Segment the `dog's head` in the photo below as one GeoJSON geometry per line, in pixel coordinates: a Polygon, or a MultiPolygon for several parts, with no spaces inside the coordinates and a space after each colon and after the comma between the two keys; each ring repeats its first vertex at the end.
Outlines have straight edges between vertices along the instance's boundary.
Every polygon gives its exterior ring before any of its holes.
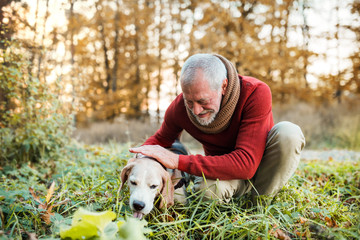
{"type": "Polygon", "coordinates": [[[170,174],[156,161],[151,159],[142,158],[140,159],[130,159],[125,167],[121,170],[121,188],[127,181],[130,192],[130,206],[134,213],[134,217],[141,219],[144,215],[148,214],[153,208],[155,199],[160,195],[161,198],[159,207],[170,206],[174,204],[174,186],[172,182],[170,174]]]}

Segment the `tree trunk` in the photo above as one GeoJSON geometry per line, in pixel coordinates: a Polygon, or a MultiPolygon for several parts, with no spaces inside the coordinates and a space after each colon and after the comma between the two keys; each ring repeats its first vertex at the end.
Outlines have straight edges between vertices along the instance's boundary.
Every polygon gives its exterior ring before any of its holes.
{"type": "Polygon", "coordinates": [[[114,46],[114,65],[112,71],[112,89],[113,93],[115,93],[117,89],[117,74],[119,58],[119,42],[118,44],[119,38],[119,32],[120,14],[120,5],[119,0],[116,0],[116,5],[117,7],[114,21],[115,25],[115,29],[114,46]]]}
{"type": "MultiPolygon", "coordinates": [[[[46,12],[43,24],[43,30],[41,40],[41,45],[39,47],[38,60],[37,78],[40,80],[41,69],[41,65],[43,57],[44,41],[46,30],[46,25],[49,14],[49,0],[46,0],[46,12]]],[[[44,82],[46,76],[44,74],[44,82]]]]}
{"type": "MultiPolygon", "coordinates": [[[[77,96],[76,90],[76,86],[74,73],[75,69],[74,65],[75,63],[75,54],[74,35],[73,23],[74,21],[74,2],[75,4],[76,0],[70,0],[69,25],[71,27],[70,30],[70,50],[71,58],[70,62],[71,66],[71,71],[70,76],[72,87],[72,101],[71,108],[74,108],[76,99],[76,94],[77,96]]],[[[74,115],[74,125],[78,124],[77,123],[76,115],[74,115]]]]}
{"type": "Polygon", "coordinates": [[[35,14],[35,22],[33,27],[34,31],[33,40],[30,44],[31,50],[30,52],[31,54],[29,62],[28,69],[29,76],[32,76],[32,69],[34,65],[34,61],[37,49],[36,40],[37,32],[37,28],[39,4],[39,0],[37,0],[37,2],[35,14]]]}
{"type": "Polygon", "coordinates": [[[157,123],[161,123],[160,110],[161,93],[162,75],[161,77],[162,69],[162,52],[161,54],[162,46],[162,30],[163,28],[161,20],[162,16],[162,0],[159,0],[159,16],[158,35],[158,75],[156,87],[157,95],[157,108],[156,113],[157,119],[157,123]]]}
{"type": "MultiPolygon", "coordinates": [[[[106,81],[106,85],[104,88],[106,93],[108,93],[110,88],[111,74],[110,63],[108,53],[108,48],[106,44],[106,38],[105,29],[105,25],[104,25],[101,17],[100,16],[98,20],[97,18],[99,24],[102,43],[102,47],[104,56],[104,62],[106,78],[105,81],[106,81]]],[[[95,3],[96,7],[96,9],[99,4],[100,0],[95,3]]]]}
{"type": "Polygon", "coordinates": [[[309,41],[310,37],[309,30],[309,26],[307,20],[307,16],[305,12],[308,8],[307,0],[303,0],[302,8],[302,12],[303,18],[304,23],[302,27],[303,41],[304,61],[303,76],[304,82],[304,86],[307,90],[309,87],[308,81],[307,79],[307,75],[308,71],[307,71],[309,60],[308,62],[309,54],[308,55],[309,47],[309,41]]]}
{"type": "MultiPolygon", "coordinates": [[[[0,3],[0,39],[3,40],[8,40],[11,38],[12,32],[13,30],[8,28],[8,24],[3,23],[4,16],[3,13],[4,15],[2,8],[8,5],[13,1],[11,0],[1,0],[0,3]]],[[[6,47],[6,42],[0,41],[0,49],[5,49],[6,47]]]]}

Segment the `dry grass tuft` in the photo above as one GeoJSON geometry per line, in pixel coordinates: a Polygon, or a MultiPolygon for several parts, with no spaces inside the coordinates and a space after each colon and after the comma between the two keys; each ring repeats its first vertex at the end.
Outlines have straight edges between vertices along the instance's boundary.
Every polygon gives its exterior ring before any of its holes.
{"type": "Polygon", "coordinates": [[[274,106],[274,121],[277,122],[285,120],[298,124],[302,129],[306,139],[306,148],[311,149],[336,148],[360,150],[360,101],[359,100],[346,104],[337,104],[326,106],[315,106],[300,102],[294,104],[280,105],[274,106]]]}

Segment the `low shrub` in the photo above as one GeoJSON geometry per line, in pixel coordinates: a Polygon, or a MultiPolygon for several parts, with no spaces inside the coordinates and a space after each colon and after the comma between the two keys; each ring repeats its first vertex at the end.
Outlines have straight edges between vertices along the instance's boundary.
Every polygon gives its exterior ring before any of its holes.
{"type": "MultiPolygon", "coordinates": [[[[49,84],[40,81],[29,73],[29,64],[26,59],[21,53],[21,47],[16,42],[8,42],[5,49],[0,51],[0,124],[0,137],[1,141],[0,150],[0,163],[2,166],[7,165],[19,165],[30,162],[38,162],[41,160],[47,162],[54,158],[61,148],[69,139],[71,128],[70,129],[71,117],[64,115],[61,102],[58,95],[51,90],[49,84]]],[[[59,89],[61,85],[57,84],[56,88],[59,89]]]]}

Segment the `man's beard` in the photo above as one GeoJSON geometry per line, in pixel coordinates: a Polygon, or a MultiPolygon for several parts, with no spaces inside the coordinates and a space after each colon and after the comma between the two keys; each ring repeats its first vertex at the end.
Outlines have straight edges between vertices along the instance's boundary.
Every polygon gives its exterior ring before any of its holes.
{"type": "Polygon", "coordinates": [[[200,125],[207,126],[212,123],[215,119],[218,112],[216,112],[213,110],[206,110],[201,113],[202,114],[209,112],[210,112],[210,115],[206,118],[200,118],[199,116],[195,115],[193,111],[190,108],[190,111],[196,119],[200,125]]]}

